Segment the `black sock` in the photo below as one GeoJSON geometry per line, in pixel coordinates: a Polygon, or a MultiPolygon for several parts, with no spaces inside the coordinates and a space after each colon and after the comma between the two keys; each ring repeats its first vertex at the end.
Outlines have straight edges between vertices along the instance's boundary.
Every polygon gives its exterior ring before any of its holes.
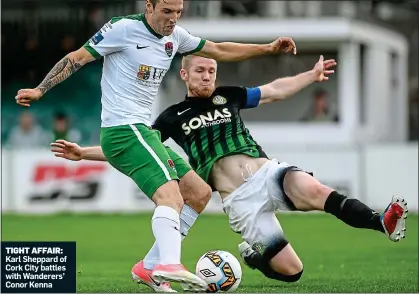
{"type": "Polygon", "coordinates": [[[248,266],[249,266],[253,269],[261,269],[264,263],[264,260],[261,254],[256,252],[254,252],[254,253],[248,256],[244,257],[244,260],[248,266]]]}
{"type": "Polygon", "coordinates": [[[244,258],[245,261],[250,267],[255,268],[262,272],[265,276],[271,279],[273,279],[285,282],[295,282],[299,280],[303,272],[302,271],[299,273],[295,275],[287,275],[281,274],[277,272],[270,267],[269,262],[266,258],[259,253],[256,252],[251,255],[244,258]]]}
{"type": "Polygon", "coordinates": [[[375,230],[385,233],[380,220],[380,215],[376,212],[363,203],[356,199],[351,199],[344,196],[335,191],[333,191],[328,197],[325,203],[324,211],[333,215],[347,224],[353,227],[358,228],[363,228],[375,230]]]}

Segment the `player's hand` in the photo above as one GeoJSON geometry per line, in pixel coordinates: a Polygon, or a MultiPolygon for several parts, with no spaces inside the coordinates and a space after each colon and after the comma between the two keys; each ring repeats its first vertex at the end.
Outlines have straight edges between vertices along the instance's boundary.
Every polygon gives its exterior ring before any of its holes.
{"type": "Polygon", "coordinates": [[[58,157],[59,157],[74,161],[78,161],[82,159],[82,155],[83,155],[82,149],[78,144],[66,141],[67,140],[63,140],[59,139],[49,145],[51,145],[51,150],[57,158],[58,157]]]}
{"type": "Polygon", "coordinates": [[[23,89],[19,90],[16,97],[15,96],[16,102],[16,103],[22,106],[29,107],[31,102],[35,101],[41,98],[43,94],[39,88],[36,88],[32,89],[23,89]]]}
{"type": "Polygon", "coordinates": [[[270,44],[270,46],[271,52],[275,54],[276,53],[285,52],[287,53],[292,51],[294,55],[297,54],[297,49],[294,41],[289,37],[282,37],[280,38],[279,38],[270,44]]]}
{"type": "Polygon", "coordinates": [[[315,73],[316,77],[316,81],[321,82],[329,79],[328,75],[334,74],[334,70],[332,70],[333,67],[337,65],[337,63],[334,59],[324,60],[324,59],[323,55],[321,55],[318,62],[314,65],[313,72],[315,73]]]}

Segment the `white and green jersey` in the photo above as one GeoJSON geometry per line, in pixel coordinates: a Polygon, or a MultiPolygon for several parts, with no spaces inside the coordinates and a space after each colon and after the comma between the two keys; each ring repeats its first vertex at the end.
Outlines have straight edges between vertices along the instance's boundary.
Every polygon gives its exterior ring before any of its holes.
{"type": "Polygon", "coordinates": [[[107,127],[131,124],[143,123],[150,127],[150,119],[152,111],[152,106],[162,80],[169,69],[174,55],[178,52],[185,55],[200,51],[205,44],[205,40],[191,35],[183,28],[176,26],[173,33],[169,36],[162,36],[156,33],[148,24],[143,14],[138,14],[113,18],[83,46],[96,58],[104,57],[103,71],[101,80],[102,96],[102,127],[107,127]]]}

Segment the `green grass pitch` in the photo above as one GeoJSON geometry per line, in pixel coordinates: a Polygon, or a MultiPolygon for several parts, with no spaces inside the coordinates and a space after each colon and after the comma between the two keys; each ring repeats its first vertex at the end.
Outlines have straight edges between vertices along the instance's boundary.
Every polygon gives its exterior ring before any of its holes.
{"type": "MultiPolygon", "coordinates": [[[[242,264],[243,272],[243,280],[237,292],[400,292],[418,292],[418,215],[409,215],[407,226],[407,238],[398,243],[394,243],[378,232],[350,228],[330,215],[320,214],[283,214],[279,218],[287,237],[304,263],[304,274],[299,282],[290,284],[269,280],[257,271],[253,271],[242,264]]],[[[28,216],[2,215],[2,241],[77,241],[77,292],[149,292],[147,287],[138,285],[131,281],[130,270],[133,264],[145,255],[153,241],[150,223],[151,214],[138,214],[120,215],[74,215],[28,216]]],[[[187,268],[194,271],[196,261],[206,251],[216,249],[229,251],[238,257],[237,245],[241,241],[240,236],[230,231],[226,215],[201,215],[183,243],[182,261],[187,268]]],[[[179,291],[178,284],[173,287],[179,291]]]]}

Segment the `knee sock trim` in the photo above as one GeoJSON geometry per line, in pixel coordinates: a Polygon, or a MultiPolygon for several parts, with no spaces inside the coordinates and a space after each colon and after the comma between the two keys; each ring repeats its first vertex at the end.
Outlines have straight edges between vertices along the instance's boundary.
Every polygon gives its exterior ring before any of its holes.
{"type": "Polygon", "coordinates": [[[285,248],[289,243],[284,237],[281,237],[280,239],[270,246],[268,246],[265,250],[262,255],[262,257],[265,263],[269,264],[269,261],[285,248]]]}
{"type": "Polygon", "coordinates": [[[298,281],[301,277],[303,273],[303,268],[299,273],[292,275],[286,275],[275,272],[272,278],[273,279],[279,280],[285,282],[294,282],[298,281]]]}

